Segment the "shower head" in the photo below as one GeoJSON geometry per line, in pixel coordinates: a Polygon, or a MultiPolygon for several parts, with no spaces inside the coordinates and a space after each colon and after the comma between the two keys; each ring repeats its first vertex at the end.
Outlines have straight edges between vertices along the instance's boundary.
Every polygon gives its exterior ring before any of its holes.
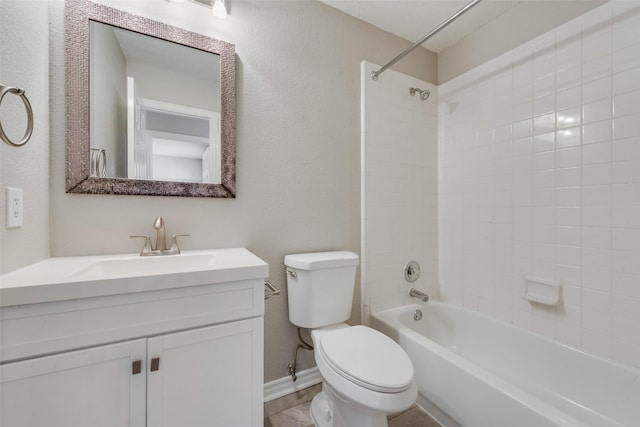
{"type": "Polygon", "coordinates": [[[421,101],[425,101],[429,98],[430,94],[430,90],[424,90],[419,88],[415,88],[411,87],[409,91],[410,95],[414,96],[417,92],[418,93],[421,101]]]}

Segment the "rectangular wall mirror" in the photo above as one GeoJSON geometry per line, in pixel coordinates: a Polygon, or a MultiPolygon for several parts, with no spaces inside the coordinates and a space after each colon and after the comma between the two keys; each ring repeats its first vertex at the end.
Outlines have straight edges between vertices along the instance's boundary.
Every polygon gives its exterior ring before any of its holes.
{"type": "Polygon", "coordinates": [[[66,69],[67,192],[80,193],[182,196],[205,197],[235,197],[235,50],[234,45],[84,0],[66,0],[66,69]]]}

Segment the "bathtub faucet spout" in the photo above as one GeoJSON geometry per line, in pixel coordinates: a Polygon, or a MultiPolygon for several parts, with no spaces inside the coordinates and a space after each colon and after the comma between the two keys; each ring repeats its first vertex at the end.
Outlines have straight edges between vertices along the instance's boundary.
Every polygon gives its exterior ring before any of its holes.
{"type": "Polygon", "coordinates": [[[423,302],[427,302],[429,300],[429,296],[426,294],[414,288],[410,288],[409,291],[409,296],[414,297],[419,299],[423,302]]]}

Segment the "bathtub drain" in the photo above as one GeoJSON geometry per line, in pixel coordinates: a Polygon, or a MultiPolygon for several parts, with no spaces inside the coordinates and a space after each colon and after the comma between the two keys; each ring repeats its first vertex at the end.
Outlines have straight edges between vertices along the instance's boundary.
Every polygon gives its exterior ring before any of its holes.
{"type": "Polygon", "coordinates": [[[421,319],[423,315],[422,311],[420,309],[416,309],[414,313],[414,320],[418,321],[421,320],[421,319]]]}

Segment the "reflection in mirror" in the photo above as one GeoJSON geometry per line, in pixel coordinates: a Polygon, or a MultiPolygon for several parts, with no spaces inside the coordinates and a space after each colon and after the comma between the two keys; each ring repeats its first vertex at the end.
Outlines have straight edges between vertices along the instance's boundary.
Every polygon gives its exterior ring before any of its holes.
{"type": "Polygon", "coordinates": [[[67,191],[80,193],[191,196],[202,197],[235,197],[235,49],[233,45],[102,5],[82,0],[66,0],[66,65],[67,191]]]}
{"type": "MultiPolygon", "coordinates": [[[[189,182],[220,183],[220,61],[218,56],[192,48],[97,22],[90,21],[90,139],[92,152],[98,149],[106,169],[103,176],[125,178],[189,182]],[[109,162],[104,161],[108,154],[109,162]]],[[[94,170],[100,172],[100,166],[94,170]]]]}

